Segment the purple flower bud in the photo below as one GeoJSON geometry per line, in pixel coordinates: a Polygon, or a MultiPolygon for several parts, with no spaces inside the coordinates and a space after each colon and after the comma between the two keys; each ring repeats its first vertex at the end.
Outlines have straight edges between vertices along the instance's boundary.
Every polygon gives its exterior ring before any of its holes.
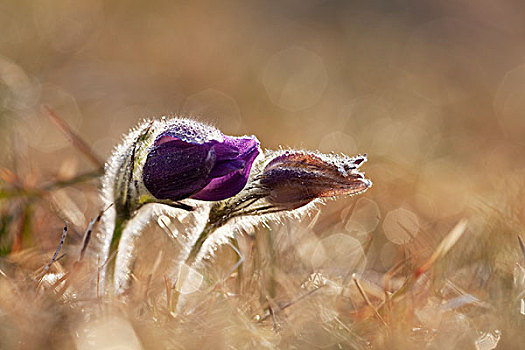
{"type": "Polygon", "coordinates": [[[214,128],[191,120],[175,119],[168,125],[167,130],[159,134],[147,156],[142,175],[145,187],[157,199],[167,199],[175,201],[186,198],[191,198],[209,201],[216,201],[225,199],[235,195],[243,189],[247,182],[252,164],[259,153],[259,142],[255,136],[247,137],[233,137],[224,135],[214,128]]]}
{"type": "Polygon", "coordinates": [[[264,169],[259,182],[269,193],[265,199],[271,204],[286,209],[293,209],[298,208],[317,198],[330,197],[341,195],[354,195],[365,191],[372,185],[371,181],[365,178],[363,174],[356,170],[367,160],[366,156],[360,156],[350,157],[342,155],[330,155],[302,152],[285,152],[269,162],[264,169]]]}

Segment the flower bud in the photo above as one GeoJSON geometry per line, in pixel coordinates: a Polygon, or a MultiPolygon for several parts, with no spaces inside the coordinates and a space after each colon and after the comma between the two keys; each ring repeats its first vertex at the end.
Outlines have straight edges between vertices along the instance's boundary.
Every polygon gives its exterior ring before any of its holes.
{"type": "Polygon", "coordinates": [[[108,195],[115,204],[118,215],[127,218],[132,216],[134,212],[144,204],[153,202],[164,203],[174,203],[187,198],[209,201],[215,201],[225,199],[238,193],[246,185],[252,164],[259,153],[259,142],[256,137],[233,137],[224,135],[214,127],[189,119],[176,118],[167,120],[163,119],[144,123],[129,134],[108,163],[105,187],[109,189],[108,195]]]}
{"type": "Polygon", "coordinates": [[[259,141],[254,137],[232,137],[212,132],[208,126],[201,127],[195,132],[194,125],[185,125],[175,124],[158,136],[147,156],[143,170],[143,177],[144,185],[153,196],[158,199],[168,199],[174,201],[190,197],[194,199],[210,201],[222,200],[237,194],[246,184],[252,164],[259,152],[259,141]],[[204,131],[203,135],[197,134],[204,131]]]}
{"type": "Polygon", "coordinates": [[[366,154],[353,157],[333,154],[329,155],[309,152],[295,151],[289,151],[273,158],[265,167],[260,177],[260,184],[268,193],[265,198],[271,204],[277,207],[289,210],[299,208],[317,198],[330,197],[341,195],[354,195],[366,191],[373,183],[356,170],[367,160],[366,154]]]}

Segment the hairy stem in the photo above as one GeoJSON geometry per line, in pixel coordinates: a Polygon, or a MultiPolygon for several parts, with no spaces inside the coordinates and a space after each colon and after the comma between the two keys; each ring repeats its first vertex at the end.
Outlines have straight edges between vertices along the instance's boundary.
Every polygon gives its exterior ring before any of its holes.
{"type": "Polygon", "coordinates": [[[106,265],[105,270],[106,270],[105,277],[105,282],[106,290],[110,290],[113,286],[113,282],[115,274],[116,262],[116,257],[114,256],[117,252],[122,234],[129,220],[125,218],[117,216],[115,219],[115,224],[112,235],[110,244],[109,251],[106,257],[109,261],[105,261],[106,265]]]}
{"type": "Polygon", "coordinates": [[[209,236],[215,231],[217,227],[209,222],[208,222],[202,231],[194,245],[193,245],[191,250],[185,262],[186,265],[190,266],[194,264],[198,255],[200,252],[204,243],[209,236]]]}

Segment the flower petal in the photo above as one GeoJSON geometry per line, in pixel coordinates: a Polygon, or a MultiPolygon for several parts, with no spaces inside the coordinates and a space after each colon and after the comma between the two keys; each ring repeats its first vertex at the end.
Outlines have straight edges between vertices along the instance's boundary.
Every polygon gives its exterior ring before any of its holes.
{"type": "Polygon", "coordinates": [[[213,146],[214,142],[209,142],[201,144],[192,144],[178,139],[174,139],[160,144],[154,147],[148,156],[143,169],[143,176],[144,184],[150,193],[158,199],[166,199],[177,200],[186,198],[205,187],[210,182],[209,175],[211,170],[215,164],[216,155],[213,146]]]}
{"type": "MultiPolygon", "coordinates": [[[[242,154],[239,149],[239,148],[234,145],[225,142],[223,143],[217,143],[213,146],[216,156],[216,162],[213,168],[210,173],[210,179],[218,178],[229,174],[240,169],[244,168],[245,162],[242,158],[242,154]]],[[[232,138],[227,136],[224,138],[232,138]]]]}
{"type": "Polygon", "coordinates": [[[216,164],[210,173],[210,177],[214,177],[206,187],[191,197],[195,199],[213,201],[222,200],[237,194],[244,188],[247,182],[253,162],[259,153],[259,142],[254,136],[245,138],[240,138],[225,136],[224,143],[215,145],[214,148],[216,152],[216,164]],[[236,150],[233,154],[231,151],[232,148],[236,150]]]}

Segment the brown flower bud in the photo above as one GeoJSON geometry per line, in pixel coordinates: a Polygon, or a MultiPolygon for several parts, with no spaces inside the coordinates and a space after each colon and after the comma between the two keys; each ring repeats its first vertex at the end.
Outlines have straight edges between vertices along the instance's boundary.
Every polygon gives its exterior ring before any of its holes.
{"type": "Polygon", "coordinates": [[[356,170],[367,160],[366,154],[353,157],[333,154],[328,155],[318,153],[298,151],[287,151],[277,156],[268,163],[264,169],[260,178],[260,184],[269,193],[266,198],[269,203],[283,209],[295,209],[307,204],[317,198],[332,197],[340,195],[354,195],[366,191],[373,183],[356,170]]]}

